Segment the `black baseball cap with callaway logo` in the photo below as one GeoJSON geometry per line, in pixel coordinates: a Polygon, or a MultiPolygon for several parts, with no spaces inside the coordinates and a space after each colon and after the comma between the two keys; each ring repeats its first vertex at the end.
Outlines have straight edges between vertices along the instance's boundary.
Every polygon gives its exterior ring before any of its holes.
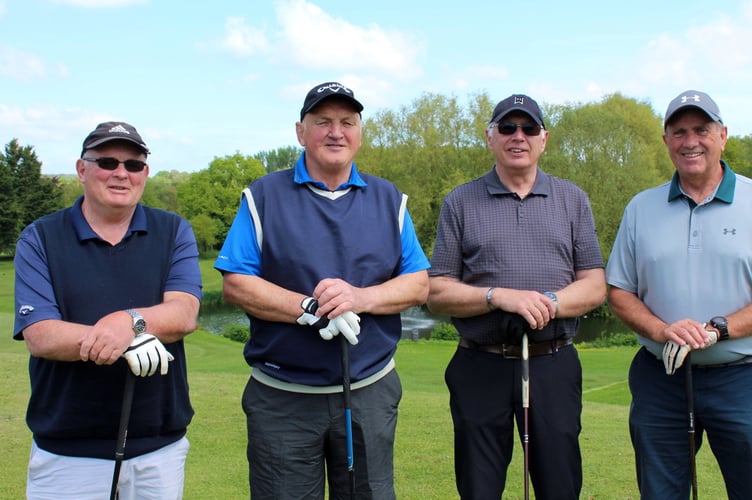
{"type": "Polygon", "coordinates": [[[355,99],[354,92],[340,83],[336,82],[326,82],[313,87],[307,94],[302,108],[300,114],[300,120],[302,121],[306,113],[310,112],[325,99],[335,97],[343,98],[353,104],[355,110],[359,113],[365,108],[359,101],[355,99]]]}
{"type": "Polygon", "coordinates": [[[143,140],[135,128],[130,124],[123,122],[105,122],[99,124],[86,138],[83,143],[82,152],[82,157],[87,150],[92,149],[114,140],[128,141],[138,146],[147,156],[150,152],[143,140]]]}

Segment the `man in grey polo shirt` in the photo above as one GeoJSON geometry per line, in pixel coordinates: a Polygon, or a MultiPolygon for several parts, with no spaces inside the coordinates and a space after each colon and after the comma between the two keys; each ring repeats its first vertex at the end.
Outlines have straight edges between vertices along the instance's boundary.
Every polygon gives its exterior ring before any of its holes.
{"type": "Polygon", "coordinates": [[[688,386],[693,397],[695,450],[699,448],[704,430],[722,471],[729,499],[752,499],[752,356],[752,194],[752,180],[734,173],[721,158],[728,135],[717,104],[704,92],[686,90],[670,102],[665,115],[663,139],[676,170],[670,182],[637,194],[626,207],[607,267],[609,302],[615,314],[637,333],[641,346],[628,372],[631,393],[630,430],[635,453],[638,484],[642,499],[688,498],[691,487],[691,448],[688,442],[688,386]]]}
{"type": "Polygon", "coordinates": [[[497,103],[486,132],[488,144],[494,155],[495,165],[486,175],[454,189],[443,201],[430,273],[429,307],[432,311],[450,315],[462,339],[445,373],[454,425],[456,482],[461,498],[500,498],[505,486],[507,468],[512,455],[515,416],[522,434],[523,411],[521,400],[521,337],[526,332],[530,339],[530,404],[529,409],[530,445],[530,474],[536,498],[578,499],[583,479],[579,443],[581,404],[581,365],[572,340],[578,328],[578,318],[605,301],[606,287],[602,258],[587,195],[573,183],[544,173],[537,165],[549,137],[539,105],[527,95],[515,94],[497,103]]]}

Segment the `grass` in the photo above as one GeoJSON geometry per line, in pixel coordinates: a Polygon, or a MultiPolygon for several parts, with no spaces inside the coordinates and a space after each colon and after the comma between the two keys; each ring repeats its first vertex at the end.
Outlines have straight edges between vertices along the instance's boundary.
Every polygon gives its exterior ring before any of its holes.
{"type": "MultiPolygon", "coordinates": [[[[242,345],[200,330],[186,338],[191,396],[196,413],[188,431],[191,447],[186,466],[185,499],[248,499],[245,417],[240,406],[240,398],[250,370],[242,359],[242,345]]],[[[448,407],[448,395],[443,379],[444,369],[455,348],[455,343],[446,341],[401,341],[396,359],[404,390],[395,445],[395,475],[397,494],[400,499],[457,499],[453,474],[452,425],[448,407]]],[[[634,476],[633,453],[628,435],[627,420],[630,398],[626,379],[628,367],[636,347],[580,349],[583,368],[583,431],[581,437],[584,474],[582,499],[639,499],[634,476]]],[[[28,356],[24,343],[11,340],[13,325],[12,262],[0,259],[0,326],[7,334],[0,336],[0,362],[5,378],[0,391],[0,498],[7,499],[24,499],[26,471],[31,435],[23,420],[29,393],[27,366],[28,356]]],[[[700,450],[697,461],[699,491],[702,498],[726,498],[720,472],[707,445],[700,450]]],[[[518,445],[510,468],[504,499],[522,499],[522,453],[518,445]]],[[[208,274],[204,289],[215,291],[221,288],[221,280],[208,274]]],[[[203,261],[201,269],[218,275],[207,262],[203,261]]]]}

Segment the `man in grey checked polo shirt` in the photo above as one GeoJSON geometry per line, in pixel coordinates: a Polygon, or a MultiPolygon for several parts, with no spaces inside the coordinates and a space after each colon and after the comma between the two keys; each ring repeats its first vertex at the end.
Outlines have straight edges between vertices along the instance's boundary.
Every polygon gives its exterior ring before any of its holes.
{"type": "Polygon", "coordinates": [[[496,163],[487,174],[455,189],[443,200],[430,273],[429,309],[451,316],[460,336],[459,346],[446,370],[455,435],[455,468],[457,487],[461,497],[474,499],[499,498],[505,487],[506,471],[512,455],[515,417],[522,433],[521,374],[520,345],[523,332],[530,338],[529,470],[536,498],[578,499],[583,479],[579,443],[581,410],[581,365],[572,340],[577,331],[579,317],[604,302],[606,290],[603,262],[587,195],[573,183],[544,173],[537,164],[549,136],[538,104],[526,95],[512,95],[497,104],[485,134],[496,163]]]}

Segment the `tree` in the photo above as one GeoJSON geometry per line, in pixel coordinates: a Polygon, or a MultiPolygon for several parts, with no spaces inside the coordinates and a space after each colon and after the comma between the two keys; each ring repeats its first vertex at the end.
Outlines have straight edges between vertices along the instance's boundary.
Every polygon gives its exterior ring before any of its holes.
{"type": "Polygon", "coordinates": [[[4,153],[0,153],[0,252],[5,253],[14,249],[16,241],[22,229],[38,218],[62,207],[62,194],[56,179],[41,175],[41,165],[32,146],[21,146],[14,138],[6,145],[4,153]]]}
{"type": "Polygon", "coordinates": [[[200,225],[200,232],[195,235],[204,239],[198,245],[208,248],[224,241],[239,205],[242,190],[254,180],[266,173],[260,161],[254,158],[237,153],[233,155],[214,159],[208,168],[191,174],[188,180],[177,185],[178,212],[190,221],[197,221],[200,225]],[[208,217],[214,225],[215,229],[212,240],[204,219],[197,219],[198,215],[208,217]]]}
{"type": "Polygon", "coordinates": [[[356,160],[360,170],[392,180],[409,197],[408,206],[416,228],[416,232],[426,253],[430,255],[435,237],[438,216],[444,196],[456,186],[482,174],[493,166],[492,157],[486,145],[484,131],[494,106],[486,94],[470,95],[468,108],[463,108],[456,97],[449,97],[433,94],[424,94],[409,106],[403,107],[397,112],[387,110],[377,113],[363,125],[363,144],[356,160]]]}
{"type": "Polygon", "coordinates": [[[545,113],[549,120],[550,134],[545,153],[540,161],[541,168],[547,172],[572,181],[588,193],[592,206],[602,252],[608,257],[626,204],[638,192],[669,180],[674,170],[661,138],[663,132],[661,119],[648,104],[617,94],[604,97],[602,102],[549,107],[545,113]]]}
{"type": "Polygon", "coordinates": [[[252,156],[261,162],[264,166],[267,172],[272,172],[293,167],[295,163],[301,154],[303,149],[300,147],[289,146],[267,151],[262,151],[252,156]]]}

